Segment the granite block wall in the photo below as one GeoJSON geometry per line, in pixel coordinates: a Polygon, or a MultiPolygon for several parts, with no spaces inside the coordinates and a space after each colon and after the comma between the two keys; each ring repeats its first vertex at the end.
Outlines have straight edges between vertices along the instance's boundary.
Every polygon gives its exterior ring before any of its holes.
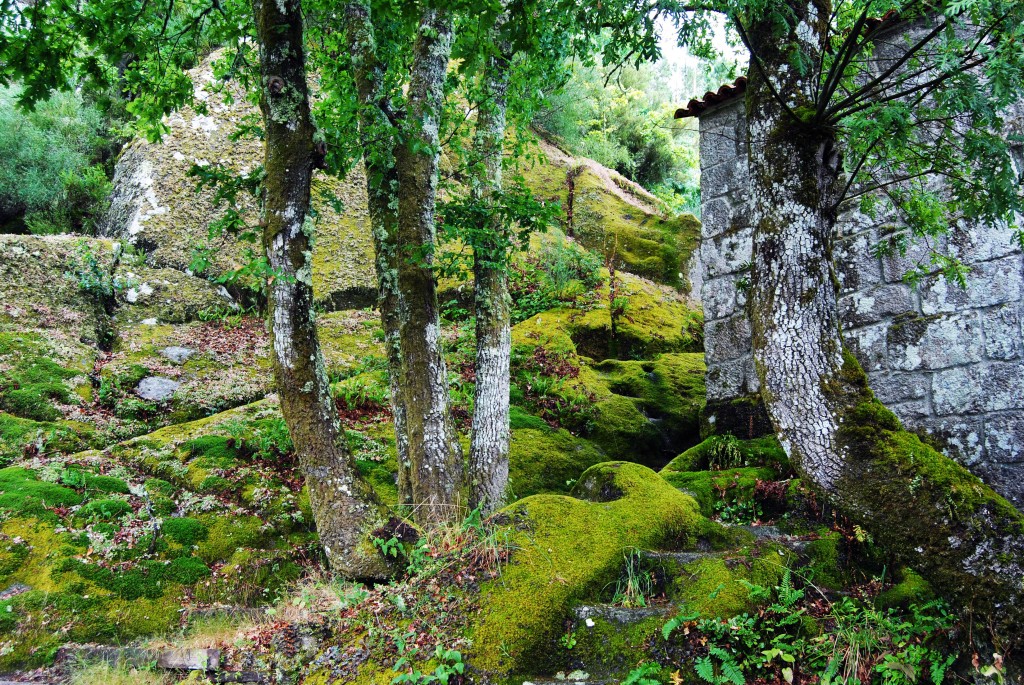
{"type": "MultiPolygon", "coordinates": [[[[1008,226],[957,226],[942,244],[971,268],[965,290],[934,273],[914,288],[902,279],[913,264],[928,263],[928,246],[914,245],[904,257],[879,255],[876,246],[904,230],[900,226],[847,209],[837,225],[836,260],[841,287],[840,302],[846,340],[866,370],[873,390],[909,427],[937,437],[947,451],[1016,504],[1024,509],[1024,257],[1008,226]]],[[[706,419],[712,428],[752,434],[767,429],[766,417],[753,398],[759,387],[752,359],[746,289],[752,245],[747,177],[747,128],[742,96],[706,110],[700,116],[701,188],[702,192],[701,299],[704,307],[708,405],[706,419]]]]}

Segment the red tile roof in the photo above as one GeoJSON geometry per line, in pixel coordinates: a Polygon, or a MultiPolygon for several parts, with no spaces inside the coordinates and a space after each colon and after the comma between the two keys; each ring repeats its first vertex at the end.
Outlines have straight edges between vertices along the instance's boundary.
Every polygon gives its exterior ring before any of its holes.
{"type": "Polygon", "coordinates": [[[674,117],[677,119],[689,117],[697,117],[709,108],[740,96],[745,92],[748,79],[744,76],[740,76],[731,84],[722,85],[717,92],[709,91],[700,99],[691,99],[685,107],[676,110],[674,117]]]}
{"type": "MultiPolygon", "coordinates": [[[[744,76],[740,76],[731,84],[722,85],[717,92],[709,91],[700,99],[691,99],[685,107],[676,110],[674,118],[678,119],[690,117],[698,117],[707,109],[740,96],[745,92],[748,79],[744,76]]],[[[868,18],[865,22],[865,29],[869,33],[882,29],[887,29],[901,22],[901,18],[896,10],[890,10],[882,16],[868,18]]]]}

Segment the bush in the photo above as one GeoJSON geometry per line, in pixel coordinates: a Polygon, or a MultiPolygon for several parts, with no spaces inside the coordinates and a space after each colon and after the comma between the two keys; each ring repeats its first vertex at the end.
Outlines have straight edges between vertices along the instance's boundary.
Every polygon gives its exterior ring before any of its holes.
{"type": "Polygon", "coordinates": [[[68,232],[94,233],[96,221],[103,211],[111,186],[104,166],[100,163],[108,150],[108,141],[100,136],[104,126],[104,118],[99,110],[83,101],[80,95],[72,93],[54,93],[48,100],[38,103],[34,111],[22,111],[17,106],[18,88],[0,88],[0,157],[5,161],[0,167],[0,231],[45,234],[68,232]]]}

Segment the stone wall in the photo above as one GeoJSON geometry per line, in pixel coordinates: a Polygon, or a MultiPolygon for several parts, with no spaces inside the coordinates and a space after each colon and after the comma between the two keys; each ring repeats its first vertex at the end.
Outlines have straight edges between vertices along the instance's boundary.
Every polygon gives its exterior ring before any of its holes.
{"type": "MultiPolygon", "coordinates": [[[[904,229],[849,209],[842,214],[837,227],[836,260],[841,287],[840,302],[846,339],[867,372],[874,392],[911,428],[937,437],[948,452],[1019,506],[1024,506],[1024,257],[1007,226],[958,226],[941,245],[970,267],[966,291],[933,273],[914,289],[901,278],[917,262],[928,263],[928,247],[917,244],[903,257],[878,257],[874,247],[904,229]]],[[[705,417],[712,427],[742,435],[762,432],[768,428],[763,409],[751,398],[759,386],[752,359],[746,288],[752,246],[747,169],[748,139],[743,97],[735,97],[700,114],[701,189],[702,193],[701,294],[705,315],[708,408],[705,417]]],[[[1012,122],[1019,129],[1021,117],[1012,122]]]]}

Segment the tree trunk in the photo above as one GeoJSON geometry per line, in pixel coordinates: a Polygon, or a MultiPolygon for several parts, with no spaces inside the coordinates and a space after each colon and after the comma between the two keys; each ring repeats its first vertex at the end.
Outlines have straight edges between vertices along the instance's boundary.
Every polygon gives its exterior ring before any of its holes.
{"type": "Polygon", "coordinates": [[[804,76],[793,64],[789,47],[797,43],[809,64],[816,64],[831,8],[826,2],[789,2],[799,22],[782,41],[768,19],[747,28],[751,50],[762,63],[752,66],[748,92],[751,188],[754,210],[752,296],[753,350],[765,404],[781,442],[799,472],[821,490],[890,552],[919,572],[943,594],[977,618],[976,635],[988,628],[998,650],[1008,650],[1021,641],[1019,628],[1024,622],[1024,517],[972,474],[901,429],[898,420],[873,397],[857,361],[843,348],[832,247],[841,174],[834,131],[802,121],[796,112],[813,112],[814,70],[804,76]]]}
{"type": "Polygon", "coordinates": [[[449,11],[428,6],[423,9],[413,54],[412,72],[408,89],[407,140],[398,148],[399,212],[398,241],[398,283],[401,296],[399,321],[409,457],[412,466],[411,480],[415,519],[425,524],[460,519],[459,491],[462,475],[462,455],[450,417],[447,369],[443,354],[435,275],[432,268],[436,240],[435,211],[440,151],[439,130],[443,104],[443,93],[453,37],[453,17],[449,11]]]}
{"type": "Polygon", "coordinates": [[[382,88],[384,84],[384,69],[377,59],[376,41],[369,8],[367,2],[350,2],[345,7],[347,36],[356,66],[353,76],[359,97],[359,132],[367,181],[368,201],[374,245],[378,293],[378,307],[381,314],[389,372],[392,413],[396,439],[399,503],[403,509],[411,510],[413,501],[411,471],[412,467],[408,444],[399,318],[401,296],[398,279],[398,177],[395,160],[398,145],[390,103],[382,88]]]}
{"type": "Polygon", "coordinates": [[[261,103],[266,131],[262,212],[264,250],[274,274],[268,287],[275,378],[283,414],[305,476],[319,536],[333,570],[352,578],[381,578],[389,575],[385,562],[369,541],[370,534],[385,522],[383,511],[371,488],[359,477],[332,399],[316,329],[311,276],[311,242],[313,225],[308,215],[314,154],[314,127],[310,117],[304,57],[301,0],[253,1],[253,7],[261,50],[261,103]]]}
{"type": "MultiPolygon", "coordinates": [[[[510,371],[511,334],[510,315],[511,299],[509,294],[507,276],[509,235],[500,217],[491,211],[488,226],[481,226],[473,242],[476,331],[475,393],[470,452],[471,478],[470,505],[487,514],[502,505],[508,483],[510,371]]],[[[472,191],[476,202],[487,203],[502,189],[502,171],[509,74],[508,45],[499,45],[499,53],[490,57],[484,71],[482,95],[478,108],[477,128],[475,144],[477,175],[472,191]]],[[[494,29],[500,31],[502,19],[494,29]]]]}

